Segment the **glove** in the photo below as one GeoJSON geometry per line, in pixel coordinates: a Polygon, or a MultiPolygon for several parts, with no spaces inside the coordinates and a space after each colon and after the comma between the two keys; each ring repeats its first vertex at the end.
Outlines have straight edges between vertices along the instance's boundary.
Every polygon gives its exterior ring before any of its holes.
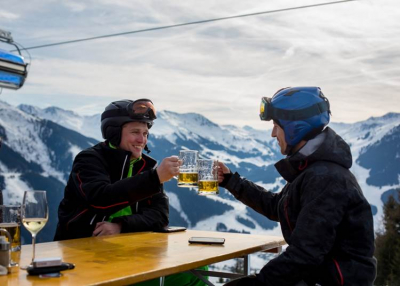
{"type": "Polygon", "coordinates": [[[231,171],[230,173],[224,174],[224,178],[222,182],[218,185],[225,188],[226,185],[233,175],[233,174],[231,171]]]}
{"type": "Polygon", "coordinates": [[[247,276],[233,280],[223,285],[226,286],[263,286],[264,284],[258,280],[256,276],[254,275],[251,275],[247,276]]]}

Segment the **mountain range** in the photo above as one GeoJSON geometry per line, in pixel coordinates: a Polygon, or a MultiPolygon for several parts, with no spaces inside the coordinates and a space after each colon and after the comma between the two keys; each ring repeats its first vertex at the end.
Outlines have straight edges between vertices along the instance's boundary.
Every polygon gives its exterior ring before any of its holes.
{"type": "MultiPolygon", "coordinates": [[[[52,241],[57,221],[57,210],[75,156],[80,151],[102,141],[100,129],[100,114],[89,116],[83,116],[71,111],[53,107],[43,109],[26,105],[16,107],[0,101],[0,136],[3,142],[0,152],[0,189],[2,190],[5,204],[21,203],[24,190],[47,190],[50,218],[46,226],[37,236],[37,242],[52,241]]],[[[274,163],[282,158],[276,140],[270,137],[268,131],[254,129],[248,126],[242,128],[228,125],[220,126],[197,113],[186,113],[182,114],[169,111],[160,111],[150,134],[148,145],[151,151],[149,155],[160,161],[165,157],[178,154],[180,149],[189,149],[198,150],[201,157],[217,159],[226,163],[228,167],[265,188],[275,192],[280,190],[286,183],[275,170],[274,163]]],[[[372,117],[364,121],[350,124],[333,122],[329,125],[350,145],[353,156],[353,165],[351,170],[355,175],[373,211],[376,229],[380,228],[383,202],[400,187],[400,113],[389,113],[381,117],[372,117]]],[[[222,187],[218,196],[198,196],[195,188],[178,188],[175,180],[170,180],[164,187],[170,199],[170,224],[185,226],[192,229],[212,230],[277,235],[281,234],[278,224],[269,220],[237,201],[222,187]]],[[[30,243],[30,235],[23,228],[23,243],[30,243]]]]}

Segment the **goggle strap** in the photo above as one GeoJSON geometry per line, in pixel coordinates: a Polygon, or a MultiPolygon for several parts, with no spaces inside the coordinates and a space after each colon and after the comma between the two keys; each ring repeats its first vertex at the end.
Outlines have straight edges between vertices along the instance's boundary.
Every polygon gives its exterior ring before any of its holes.
{"type": "Polygon", "coordinates": [[[124,109],[110,109],[112,110],[107,110],[103,112],[101,116],[101,120],[106,119],[104,118],[114,117],[125,116],[129,116],[128,112],[124,109]]]}
{"type": "Polygon", "coordinates": [[[101,116],[101,120],[103,120],[110,117],[117,117],[124,116],[128,117],[132,119],[146,119],[153,120],[157,118],[151,108],[147,108],[149,109],[145,113],[135,114],[129,114],[126,109],[115,109],[104,111],[101,116]]]}
{"type": "Polygon", "coordinates": [[[273,113],[271,117],[274,119],[292,121],[301,120],[309,118],[327,111],[330,112],[329,102],[327,101],[322,101],[311,106],[303,109],[295,110],[287,110],[275,108],[272,108],[272,113],[273,113]]]}
{"type": "Polygon", "coordinates": [[[148,102],[150,102],[152,104],[154,103],[149,99],[143,98],[141,99],[140,99],[133,101],[133,105],[134,104],[141,101],[148,102]]]}

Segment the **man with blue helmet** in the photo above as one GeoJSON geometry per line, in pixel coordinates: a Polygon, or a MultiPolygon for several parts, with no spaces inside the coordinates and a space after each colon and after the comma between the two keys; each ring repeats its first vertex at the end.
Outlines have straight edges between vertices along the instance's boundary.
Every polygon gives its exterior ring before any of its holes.
{"type": "Polygon", "coordinates": [[[352,162],[351,150],[344,140],[328,127],[330,116],[329,102],[318,87],[293,87],[279,90],[272,98],[263,97],[260,109],[260,119],[267,121],[273,120],[274,125],[271,136],[277,139],[282,154],[287,156],[275,164],[276,169],[287,182],[281,192],[273,193],[243,178],[237,173],[232,173],[226,165],[219,163],[219,184],[228,190],[240,201],[272,220],[280,222],[282,233],[288,245],[282,254],[268,262],[258,274],[234,280],[226,284],[230,286],[277,285],[372,285],[376,275],[376,261],[374,257],[374,242],[373,219],[371,209],[350,169],[352,162]]]}

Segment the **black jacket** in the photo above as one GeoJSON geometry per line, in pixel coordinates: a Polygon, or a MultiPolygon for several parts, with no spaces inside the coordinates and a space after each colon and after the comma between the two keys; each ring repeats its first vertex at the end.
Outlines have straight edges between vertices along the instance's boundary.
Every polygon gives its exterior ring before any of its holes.
{"type": "Polygon", "coordinates": [[[80,152],[75,158],[70,176],[64,193],[64,197],[59,206],[58,214],[59,220],[54,240],[60,240],[87,237],[91,236],[97,222],[107,220],[109,216],[126,207],[131,205],[132,215],[115,218],[111,222],[122,222],[122,232],[148,231],[168,226],[168,217],[169,211],[168,198],[164,192],[155,169],[156,161],[150,157],[143,154],[142,159],[134,164],[131,178],[126,178],[128,173],[131,153],[123,150],[110,148],[107,143],[103,142],[80,152]]]}
{"type": "Polygon", "coordinates": [[[266,285],[293,285],[302,280],[311,285],[318,283],[322,285],[372,285],[376,274],[376,261],[373,257],[374,249],[374,242],[373,219],[370,205],[365,198],[354,176],[349,170],[352,164],[352,158],[349,146],[329,127],[325,131],[309,142],[297,153],[278,162],[275,166],[287,183],[280,193],[272,193],[241,177],[237,173],[232,176],[225,186],[235,197],[250,207],[272,220],[280,222],[282,232],[288,246],[282,254],[268,262],[262,269],[257,277],[266,285]]]}

